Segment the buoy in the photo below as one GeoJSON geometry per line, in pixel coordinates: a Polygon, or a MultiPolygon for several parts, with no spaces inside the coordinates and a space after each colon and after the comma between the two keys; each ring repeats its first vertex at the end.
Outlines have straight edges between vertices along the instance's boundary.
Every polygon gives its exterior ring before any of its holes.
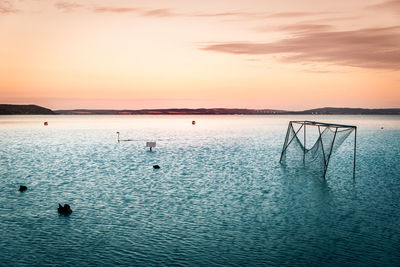
{"type": "Polygon", "coordinates": [[[153,165],[153,168],[156,169],[160,169],[160,166],[158,165],[153,165]]]}
{"type": "Polygon", "coordinates": [[[67,204],[66,203],[63,207],[60,203],[59,205],[58,210],[59,213],[64,215],[68,215],[72,213],[72,211],[69,205],[67,204]]]}
{"type": "Polygon", "coordinates": [[[20,192],[26,191],[27,190],[27,186],[21,185],[19,189],[20,192]]]}
{"type": "Polygon", "coordinates": [[[195,125],[196,123],[196,121],[194,119],[192,122],[192,125],[195,125]]]}
{"type": "Polygon", "coordinates": [[[44,126],[47,126],[48,124],[48,122],[46,120],[44,123],[44,126]]]}

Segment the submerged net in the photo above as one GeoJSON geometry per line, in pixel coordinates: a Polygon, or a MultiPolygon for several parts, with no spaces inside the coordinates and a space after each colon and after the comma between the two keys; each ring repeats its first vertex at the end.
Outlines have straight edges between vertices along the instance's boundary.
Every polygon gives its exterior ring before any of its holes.
{"type": "Polygon", "coordinates": [[[307,169],[320,174],[324,176],[331,156],[354,130],[354,128],[341,128],[325,126],[318,126],[310,125],[314,127],[319,127],[319,136],[311,148],[305,148],[299,136],[304,134],[302,127],[306,127],[303,125],[296,131],[291,122],[289,125],[287,136],[285,142],[281,160],[286,164],[301,166],[299,165],[307,166],[307,169]]]}

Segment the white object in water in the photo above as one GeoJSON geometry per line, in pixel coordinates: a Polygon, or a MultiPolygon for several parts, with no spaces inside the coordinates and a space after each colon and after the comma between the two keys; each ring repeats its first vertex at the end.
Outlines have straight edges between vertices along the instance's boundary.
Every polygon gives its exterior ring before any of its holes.
{"type": "Polygon", "coordinates": [[[153,149],[151,148],[156,147],[156,142],[146,142],[146,147],[149,147],[150,149],[151,152],[152,150],[153,149]]]}
{"type": "Polygon", "coordinates": [[[123,141],[133,141],[135,140],[129,139],[120,139],[120,132],[116,132],[118,137],[118,142],[123,141]]]}

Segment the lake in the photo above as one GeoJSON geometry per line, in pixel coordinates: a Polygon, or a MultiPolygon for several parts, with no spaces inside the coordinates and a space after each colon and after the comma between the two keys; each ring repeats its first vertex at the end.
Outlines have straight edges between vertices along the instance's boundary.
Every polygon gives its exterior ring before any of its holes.
{"type": "Polygon", "coordinates": [[[55,116],[0,116],[0,266],[108,266],[112,265],[135,266],[196,266],[200,265],[225,266],[400,266],[400,116],[327,116],[323,115],[207,116],[73,116],[59,115],[55,116]],[[279,162],[289,120],[311,120],[357,126],[357,161],[356,176],[353,181],[353,158],[354,134],[350,135],[331,159],[325,180],[304,167],[291,167],[279,162]],[[58,215],[58,203],[70,205],[73,211],[69,216],[58,215]],[[145,145],[149,141],[156,141],[157,145],[152,153],[145,145]],[[29,189],[22,193],[18,191],[19,185],[26,185],[29,189]],[[117,142],[117,130],[122,138],[133,140],[117,142]],[[161,169],[152,169],[156,163],[161,169]]]}

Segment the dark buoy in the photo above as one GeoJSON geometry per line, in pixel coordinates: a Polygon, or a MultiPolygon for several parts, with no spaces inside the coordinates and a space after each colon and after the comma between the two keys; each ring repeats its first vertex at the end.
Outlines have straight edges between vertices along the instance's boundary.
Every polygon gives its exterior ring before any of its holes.
{"type": "Polygon", "coordinates": [[[60,204],[59,203],[58,212],[63,215],[68,215],[72,213],[72,211],[69,205],[67,204],[66,204],[63,206],[60,204]]]}
{"type": "Polygon", "coordinates": [[[192,125],[195,125],[196,123],[196,121],[194,119],[192,122],[192,125]]]}
{"type": "Polygon", "coordinates": [[[46,120],[44,123],[44,126],[48,126],[48,122],[46,120]]]}
{"type": "Polygon", "coordinates": [[[153,168],[156,169],[160,169],[160,166],[158,165],[153,165],[153,168]]]}
{"type": "Polygon", "coordinates": [[[19,189],[20,192],[26,191],[27,190],[27,186],[21,185],[19,189]]]}

